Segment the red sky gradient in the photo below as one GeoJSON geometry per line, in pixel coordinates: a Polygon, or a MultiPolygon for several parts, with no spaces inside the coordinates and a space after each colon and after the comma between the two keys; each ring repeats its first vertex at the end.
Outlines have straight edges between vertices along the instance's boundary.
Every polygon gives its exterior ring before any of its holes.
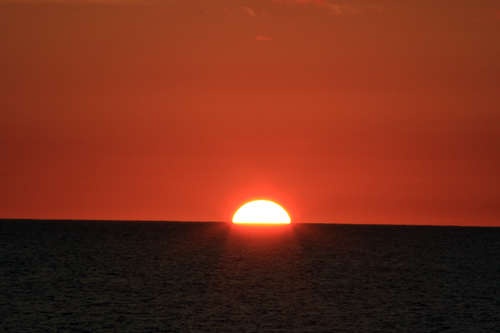
{"type": "Polygon", "coordinates": [[[254,199],[275,200],[289,212],[293,222],[423,224],[500,226],[500,3],[487,0],[276,1],[270,0],[56,0],[0,0],[0,218],[169,220],[194,221],[229,221],[240,205],[254,199]]]}

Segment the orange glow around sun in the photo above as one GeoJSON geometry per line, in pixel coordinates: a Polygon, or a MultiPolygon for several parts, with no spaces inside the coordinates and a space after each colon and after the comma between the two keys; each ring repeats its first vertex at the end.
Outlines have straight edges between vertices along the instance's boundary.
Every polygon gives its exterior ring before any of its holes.
{"type": "Polygon", "coordinates": [[[273,202],[266,200],[256,200],[245,204],[236,212],[233,218],[233,223],[252,223],[275,224],[289,224],[291,221],[289,216],[287,212],[279,205],[273,202]]]}

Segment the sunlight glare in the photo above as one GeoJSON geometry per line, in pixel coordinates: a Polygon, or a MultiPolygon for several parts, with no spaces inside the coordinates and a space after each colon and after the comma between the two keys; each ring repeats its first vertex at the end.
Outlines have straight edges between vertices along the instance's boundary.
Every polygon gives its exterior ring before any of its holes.
{"type": "Polygon", "coordinates": [[[266,200],[257,200],[245,204],[236,212],[233,218],[233,223],[262,223],[283,224],[287,224],[291,222],[290,218],[286,211],[279,205],[273,202],[266,200]]]}

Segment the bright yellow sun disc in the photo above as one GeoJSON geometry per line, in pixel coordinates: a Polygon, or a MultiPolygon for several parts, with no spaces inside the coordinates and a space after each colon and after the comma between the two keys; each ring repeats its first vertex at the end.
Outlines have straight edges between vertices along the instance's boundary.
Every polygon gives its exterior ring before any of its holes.
{"type": "Polygon", "coordinates": [[[291,222],[290,218],[286,211],[279,205],[273,202],[265,200],[257,200],[248,203],[242,206],[235,214],[233,218],[233,223],[274,223],[285,224],[291,222]]]}

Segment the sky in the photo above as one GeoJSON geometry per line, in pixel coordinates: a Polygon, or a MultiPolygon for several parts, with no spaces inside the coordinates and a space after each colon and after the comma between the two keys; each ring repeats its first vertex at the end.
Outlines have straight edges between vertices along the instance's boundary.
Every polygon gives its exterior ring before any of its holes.
{"type": "Polygon", "coordinates": [[[274,201],[286,208],[293,222],[316,223],[407,224],[483,226],[500,226],[500,4],[495,0],[25,0],[0,0],[0,218],[204,221],[230,221],[237,209],[246,202],[260,198],[274,201]]]}

